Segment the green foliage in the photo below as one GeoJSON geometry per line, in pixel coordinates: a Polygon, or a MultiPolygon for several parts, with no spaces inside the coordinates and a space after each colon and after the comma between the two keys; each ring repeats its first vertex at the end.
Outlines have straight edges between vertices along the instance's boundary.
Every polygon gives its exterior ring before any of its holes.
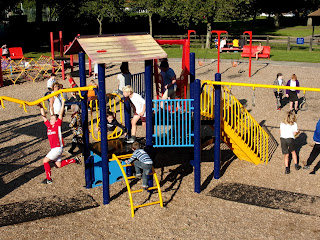
{"type": "Polygon", "coordinates": [[[102,34],[102,22],[104,18],[108,18],[110,22],[111,21],[120,21],[121,17],[123,16],[124,0],[93,0],[91,1],[85,1],[81,8],[80,9],[81,13],[82,13],[88,16],[92,16],[96,18],[100,26],[99,34],[102,34]]]}
{"type": "MultiPolygon", "coordinates": [[[[312,35],[312,26],[294,26],[296,27],[291,27],[280,29],[277,30],[271,33],[271,34],[279,36],[298,37],[306,37],[312,35]]],[[[320,34],[320,27],[315,27],[315,34],[320,34]]]]}

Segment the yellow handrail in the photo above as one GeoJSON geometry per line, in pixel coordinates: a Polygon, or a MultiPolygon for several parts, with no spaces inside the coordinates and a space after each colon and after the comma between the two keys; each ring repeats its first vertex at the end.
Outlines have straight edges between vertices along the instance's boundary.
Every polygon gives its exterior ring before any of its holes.
{"type": "MultiPolygon", "coordinates": [[[[119,120],[120,119],[119,123],[123,125],[123,114],[122,101],[120,96],[114,93],[110,93],[105,95],[108,99],[108,100],[106,104],[108,109],[112,112],[117,116],[121,115],[120,116],[119,120]],[[117,103],[119,103],[119,114],[117,114],[117,103]]],[[[96,129],[100,128],[99,127],[100,120],[99,113],[99,104],[98,100],[91,100],[89,103],[89,107],[91,110],[90,116],[91,116],[90,120],[91,124],[91,132],[93,139],[97,141],[101,141],[101,137],[100,136],[101,132],[98,130],[97,132],[98,136],[95,135],[94,127],[93,108],[93,104],[92,106],[93,101],[95,101],[96,123],[96,129]]],[[[116,127],[114,131],[112,133],[108,134],[108,140],[115,139],[119,138],[122,134],[123,130],[116,127]]]]}
{"type": "MultiPolygon", "coordinates": [[[[244,143],[248,148],[253,153],[261,159],[261,162],[268,162],[268,140],[269,136],[237,99],[236,97],[231,94],[230,90],[225,87],[222,87],[222,118],[223,122],[229,126],[237,136],[241,138],[244,143]]],[[[203,90],[201,98],[201,115],[212,118],[214,117],[213,109],[214,103],[214,85],[220,85],[220,84],[214,84],[217,82],[209,81],[204,81],[203,90]]],[[[223,85],[228,85],[231,83],[221,84],[223,85]]]]}
{"type": "Polygon", "coordinates": [[[202,81],[202,83],[206,83],[212,85],[216,85],[229,86],[239,86],[248,87],[252,87],[253,89],[257,87],[259,88],[263,88],[278,89],[276,90],[282,89],[291,90],[289,89],[300,90],[304,92],[307,91],[311,91],[320,92],[320,88],[301,87],[279,86],[277,85],[255,84],[247,83],[225,82],[219,82],[215,81],[205,80],[206,81],[202,81]]]}
{"type": "Polygon", "coordinates": [[[50,94],[34,101],[33,102],[25,101],[18,99],[6,96],[0,96],[0,98],[2,101],[2,106],[4,109],[3,100],[4,100],[20,104],[20,105],[24,106],[24,110],[25,108],[25,106],[32,106],[37,105],[40,103],[42,103],[50,98],[58,95],[63,93],[72,92],[85,91],[92,90],[97,87],[95,86],[88,86],[84,87],[72,88],[63,89],[53,92],[50,94]]]}

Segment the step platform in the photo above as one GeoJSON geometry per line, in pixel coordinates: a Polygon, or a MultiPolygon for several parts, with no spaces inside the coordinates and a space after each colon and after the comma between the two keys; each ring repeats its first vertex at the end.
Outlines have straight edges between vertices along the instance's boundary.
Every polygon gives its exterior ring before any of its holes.
{"type": "MultiPolygon", "coordinates": [[[[101,142],[97,142],[89,144],[90,156],[93,160],[93,172],[92,187],[102,186],[102,169],[101,146],[101,142]]],[[[125,155],[133,153],[132,144],[126,143],[124,139],[115,139],[113,140],[108,140],[108,159],[111,159],[113,153],[117,156],[125,155]]],[[[120,177],[122,177],[122,173],[116,161],[109,161],[109,184],[119,181],[120,177]]],[[[138,138],[137,141],[143,145],[143,138],[138,138]]]]}

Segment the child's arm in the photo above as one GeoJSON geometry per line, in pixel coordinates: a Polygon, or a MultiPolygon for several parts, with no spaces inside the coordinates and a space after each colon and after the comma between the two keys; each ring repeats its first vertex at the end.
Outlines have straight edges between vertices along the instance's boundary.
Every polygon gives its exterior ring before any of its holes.
{"type": "Polygon", "coordinates": [[[65,104],[65,100],[64,99],[60,100],[62,101],[62,104],[59,115],[59,119],[62,120],[63,118],[65,104]]]}
{"type": "Polygon", "coordinates": [[[136,153],[138,152],[136,151],[135,150],[133,154],[128,160],[124,161],[128,164],[131,164],[133,161],[137,159],[136,153]]]}
{"type": "Polygon", "coordinates": [[[127,133],[127,128],[121,124],[116,120],[115,120],[114,124],[123,130],[124,133],[127,133]]]}
{"type": "Polygon", "coordinates": [[[144,115],[146,108],[146,104],[144,104],[143,107],[142,111],[139,113],[139,117],[140,115],[141,117],[144,115]]]}
{"type": "Polygon", "coordinates": [[[40,107],[40,111],[42,118],[44,122],[48,121],[46,117],[46,114],[43,107],[41,103],[39,103],[38,106],[40,107]]]}

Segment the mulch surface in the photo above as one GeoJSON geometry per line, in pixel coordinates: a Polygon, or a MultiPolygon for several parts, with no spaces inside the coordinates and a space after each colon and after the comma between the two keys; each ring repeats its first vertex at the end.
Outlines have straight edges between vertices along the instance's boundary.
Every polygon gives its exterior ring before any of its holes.
{"type": "MultiPolygon", "coordinates": [[[[213,165],[213,149],[212,144],[202,150],[201,174],[202,192],[198,194],[194,192],[194,181],[193,170],[189,163],[193,156],[193,150],[184,148],[158,149],[158,153],[154,160],[163,193],[164,209],[157,205],[140,208],[135,212],[135,217],[131,218],[128,194],[123,180],[110,185],[111,204],[103,205],[102,188],[85,189],[84,169],[83,165],[72,164],[60,169],[52,168],[53,184],[47,185],[40,184],[45,177],[42,160],[49,150],[45,127],[41,120],[38,106],[27,107],[27,114],[16,103],[4,102],[5,109],[0,109],[0,172],[0,239],[148,239],[318,239],[320,235],[319,198],[320,180],[320,172],[310,175],[308,170],[295,171],[292,163],[290,175],[284,175],[284,163],[280,147],[276,145],[271,161],[267,164],[254,165],[248,162],[238,160],[225,144],[221,144],[221,179],[214,179],[213,165]]],[[[223,81],[272,84],[278,72],[283,73],[286,82],[294,72],[298,77],[301,86],[320,88],[320,67],[266,64],[259,61],[252,65],[252,77],[248,78],[248,63],[242,63],[235,67],[229,61],[223,61],[220,66],[223,81]]],[[[276,111],[276,100],[271,89],[255,89],[255,107],[252,106],[253,98],[253,90],[245,87],[233,87],[232,92],[244,105],[257,122],[262,124],[279,143],[279,126],[289,108],[288,104],[280,111],[276,111]]],[[[301,164],[305,163],[312,149],[314,129],[319,118],[319,92],[307,92],[308,110],[298,112],[298,127],[302,132],[296,140],[296,148],[301,164]]],[[[28,81],[0,88],[0,96],[8,96],[28,101],[33,101],[42,97],[46,91],[46,80],[32,82],[28,81]]],[[[213,80],[217,69],[217,63],[206,61],[204,66],[197,66],[196,77],[202,80],[213,80]]],[[[119,72],[120,64],[112,64],[106,70],[107,79],[106,92],[111,92],[117,88],[116,76],[119,72]]],[[[144,192],[133,195],[135,205],[157,200],[159,195],[144,192]]],[[[67,151],[71,145],[72,134],[68,127],[70,112],[64,117],[63,134],[67,151]]],[[[144,70],[143,63],[131,63],[130,68],[131,73],[138,73],[144,70]]],[[[168,60],[177,74],[181,71],[181,63],[168,60]]],[[[132,185],[133,189],[141,188],[141,181],[135,181],[132,185]]],[[[145,133],[140,125],[138,136],[143,137],[145,133]]],[[[65,152],[64,158],[72,157],[65,152]]],[[[79,85],[79,78],[75,76],[75,80],[79,85]]],[[[67,81],[59,80],[67,86],[67,81]]],[[[73,156],[80,156],[79,151],[73,156]]],[[[312,167],[320,160],[318,158],[312,167]]]]}

